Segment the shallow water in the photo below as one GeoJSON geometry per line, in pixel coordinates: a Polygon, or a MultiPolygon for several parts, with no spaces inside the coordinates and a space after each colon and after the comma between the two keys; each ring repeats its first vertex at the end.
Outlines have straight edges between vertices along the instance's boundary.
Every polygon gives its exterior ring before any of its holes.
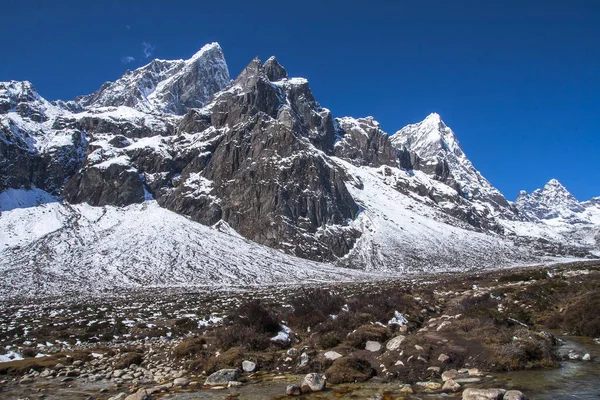
{"type": "Polygon", "coordinates": [[[558,369],[534,371],[523,371],[499,374],[494,374],[498,379],[499,386],[508,389],[514,388],[525,393],[530,400],[569,399],[600,399],[600,346],[588,338],[569,336],[560,336],[561,340],[566,341],[565,345],[560,347],[559,352],[565,354],[572,350],[577,352],[581,355],[588,353],[592,356],[592,361],[563,361],[558,369]]]}

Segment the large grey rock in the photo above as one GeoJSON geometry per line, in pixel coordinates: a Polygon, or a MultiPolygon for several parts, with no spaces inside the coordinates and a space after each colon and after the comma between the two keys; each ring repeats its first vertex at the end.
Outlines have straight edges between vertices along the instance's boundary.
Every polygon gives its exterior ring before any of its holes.
{"type": "Polygon", "coordinates": [[[343,357],[343,355],[335,351],[328,351],[323,354],[326,359],[331,360],[335,360],[339,358],[343,357]]]}
{"type": "Polygon", "coordinates": [[[245,360],[242,363],[242,368],[244,372],[251,372],[255,371],[256,367],[256,363],[251,361],[245,360]]]}
{"type": "Polygon", "coordinates": [[[382,347],[381,343],[380,343],[376,341],[367,341],[365,345],[365,350],[371,351],[372,352],[376,352],[380,351],[382,347]]]}
{"type": "Polygon", "coordinates": [[[320,375],[317,373],[310,373],[305,376],[301,385],[302,392],[306,393],[323,391],[326,386],[326,381],[325,377],[320,375]]]}
{"type": "Polygon", "coordinates": [[[125,400],[147,400],[151,398],[151,396],[145,388],[141,388],[137,392],[126,397],[125,396],[125,400]]]}
{"type": "Polygon", "coordinates": [[[231,381],[237,381],[241,375],[240,371],[237,369],[222,369],[212,374],[206,379],[205,384],[211,386],[223,385],[227,385],[231,381]]]}
{"type": "Polygon", "coordinates": [[[175,387],[184,387],[189,385],[190,381],[188,378],[184,377],[180,377],[175,379],[174,378],[173,385],[175,387]]]}
{"type": "Polygon", "coordinates": [[[460,390],[461,386],[460,384],[451,379],[449,379],[445,381],[442,387],[443,392],[444,391],[451,392],[456,392],[460,390]]]}
{"type": "Polygon", "coordinates": [[[402,342],[407,338],[403,335],[399,335],[389,340],[386,345],[386,349],[391,351],[398,350],[401,346],[402,342]]]}
{"type": "Polygon", "coordinates": [[[463,391],[463,395],[462,400],[501,400],[506,392],[506,390],[502,389],[484,389],[468,388],[463,391]]]}
{"type": "Polygon", "coordinates": [[[504,400],[526,400],[526,396],[520,391],[516,390],[510,390],[506,392],[502,398],[504,400]]]}
{"type": "Polygon", "coordinates": [[[298,396],[302,394],[301,389],[298,385],[293,384],[286,386],[286,394],[289,396],[298,396]]]}

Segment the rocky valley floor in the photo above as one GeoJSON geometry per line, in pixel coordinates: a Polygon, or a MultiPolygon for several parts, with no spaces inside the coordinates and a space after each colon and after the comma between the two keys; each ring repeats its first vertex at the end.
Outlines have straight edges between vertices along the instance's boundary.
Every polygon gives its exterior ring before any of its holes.
{"type": "Polygon", "coordinates": [[[89,297],[63,297],[3,302],[0,311],[0,399],[125,399],[171,398],[182,399],[285,398],[287,392],[302,391],[303,398],[371,398],[375,399],[469,397],[479,388],[492,398],[520,398],[487,389],[521,389],[529,399],[557,398],[562,393],[579,394],[577,398],[597,398],[599,391],[593,384],[599,380],[600,334],[600,263],[594,261],[474,273],[425,275],[417,278],[220,291],[151,289],[89,297]],[[314,392],[319,386],[325,376],[326,390],[314,392]]]}

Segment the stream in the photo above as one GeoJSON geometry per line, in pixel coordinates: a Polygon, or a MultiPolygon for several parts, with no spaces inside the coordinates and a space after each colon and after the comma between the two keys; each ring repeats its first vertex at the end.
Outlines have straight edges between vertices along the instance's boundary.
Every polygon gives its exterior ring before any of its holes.
{"type": "Polygon", "coordinates": [[[530,400],[569,399],[600,399],[600,345],[589,338],[572,336],[557,336],[566,343],[558,349],[561,355],[574,351],[583,356],[586,352],[591,355],[592,361],[571,360],[561,361],[560,368],[548,370],[524,371],[496,374],[492,374],[498,379],[499,387],[520,390],[525,393],[530,400]]]}

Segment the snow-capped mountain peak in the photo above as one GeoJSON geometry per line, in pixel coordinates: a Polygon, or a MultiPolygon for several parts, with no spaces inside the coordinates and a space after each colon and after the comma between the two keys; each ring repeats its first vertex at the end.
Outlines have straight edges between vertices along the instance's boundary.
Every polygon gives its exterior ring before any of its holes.
{"type": "Polygon", "coordinates": [[[573,195],[556,179],[552,179],[541,189],[537,189],[530,194],[522,190],[515,202],[515,204],[521,213],[533,219],[540,219],[545,220],[549,219],[562,218],[566,220],[579,219],[575,214],[581,213],[586,210],[573,195]]]}
{"type": "Polygon", "coordinates": [[[422,121],[418,123],[409,125],[403,128],[395,134],[391,136],[392,143],[399,148],[405,148],[415,153],[423,159],[433,159],[437,157],[444,158],[447,153],[453,153],[457,158],[466,159],[461,147],[453,131],[444,123],[439,114],[434,112],[430,114],[422,121]]]}
{"type": "Polygon", "coordinates": [[[120,78],[114,82],[107,82],[95,93],[77,98],[68,105],[71,109],[83,109],[96,107],[117,106],[124,106],[131,107],[143,112],[176,114],[181,115],[191,108],[200,108],[208,102],[213,94],[223,89],[230,84],[229,71],[221,48],[218,43],[212,43],[204,46],[190,58],[186,60],[166,60],[156,59],[144,66],[132,71],[128,71],[120,78]]]}
{"type": "Polygon", "coordinates": [[[422,165],[418,168],[440,180],[446,182],[451,186],[457,188],[466,199],[477,200],[487,204],[495,212],[499,211],[506,215],[511,214],[510,207],[503,195],[485,179],[480,172],[476,170],[461,148],[460,144],[451,128],[446,125],[438,113],[431,113],[421,122],[409,125],[403,128],[390,137],[391,142],[398,149],[416,154],[420,159],[422,165]]]}

